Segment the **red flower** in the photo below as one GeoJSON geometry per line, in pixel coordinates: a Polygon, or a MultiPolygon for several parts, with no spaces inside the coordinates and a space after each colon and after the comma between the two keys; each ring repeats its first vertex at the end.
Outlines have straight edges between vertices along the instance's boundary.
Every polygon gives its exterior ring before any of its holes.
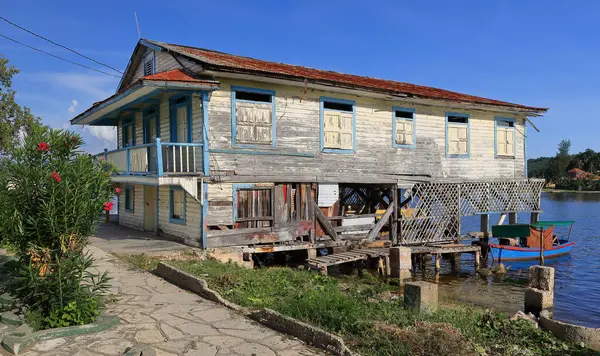
{"type": "Polygon", "coordinates": [[[50,148],[50,146],[45,142],[40,142],[37,146],[38,151],[48,152],[50,148]]]}
{"type": "Polygon", "coordinates": [[[120,195],[121,189],[117,187],[116,189],[115,187],[115,192],[118,196],[119,193],[120,195]]]}
{"type": "Polygon", "coordinates": [[[55,172],[52,172],[50,176],[52,176],[50,177],[56,181],[56,182],[60,182],[61,180],[60,174],[58,172],[54,171],[55,172]]]}
{"type": "Polygon", "coordinates": [[[111,202],[107,202],[105,203],[104,204],[103,210],[105,211],[109,211],[112,210],[114,204],[111,202]]]}

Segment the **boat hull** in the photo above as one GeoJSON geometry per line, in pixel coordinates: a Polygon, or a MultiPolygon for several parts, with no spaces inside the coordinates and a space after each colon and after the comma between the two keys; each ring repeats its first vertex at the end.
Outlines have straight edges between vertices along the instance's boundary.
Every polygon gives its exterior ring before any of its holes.
{"type": "MultiPolygon", "coordinates": [[[[540,257],[540,249],[536,248],[527,248],[494,244],[489,244],[490,248],[492,252],[494,261],[515,261],[538,260],[540,257]]],[[[544,250],[544,258],[548,259],[568,254],[575,243],[574,241],[562,244],[553,247],[552,249],[544,250]]]]}

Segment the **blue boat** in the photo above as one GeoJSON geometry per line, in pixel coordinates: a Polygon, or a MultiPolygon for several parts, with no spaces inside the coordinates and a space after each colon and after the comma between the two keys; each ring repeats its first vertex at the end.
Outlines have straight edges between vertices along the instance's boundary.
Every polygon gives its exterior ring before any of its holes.
{"type": "Polygon", "coordinates": [[[494,261],[512,261],[541,260],[561,256],[569,253],[575,242],[570,240],[570,237],[574,221],[539,221],[538,223],[530,224],[496,225],[492,227],[492,235],[498,239],[498,243],[490,243],[489,246],[494,261]],[[560,227],[562,226],[569,226],[569,232],[566,239],[561,239],[554,234],[554,227],[560,227]]]}

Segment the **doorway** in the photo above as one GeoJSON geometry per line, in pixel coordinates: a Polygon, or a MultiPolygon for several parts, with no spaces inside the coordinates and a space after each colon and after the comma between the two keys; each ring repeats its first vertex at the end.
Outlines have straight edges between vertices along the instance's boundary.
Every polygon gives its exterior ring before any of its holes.
{"type": "Polygon", "coordinates": [[[156,217],[157,210],[157,186],[144,186],[144,231],[154,232],[158,231],[156,230],[157,216],[156,217]]]}

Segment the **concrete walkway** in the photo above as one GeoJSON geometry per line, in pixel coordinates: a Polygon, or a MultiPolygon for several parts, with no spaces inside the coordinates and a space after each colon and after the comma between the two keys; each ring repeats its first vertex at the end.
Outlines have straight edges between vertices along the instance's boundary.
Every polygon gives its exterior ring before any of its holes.
{"type": "Polygon", "coordinates": [[[98,271],[108,270],[111,277],[115,301],[107,305],[107,315],[120,315],[121,325],[100,333],[52,340],[35,344],[27,352],[20,354],[26,356],[51,355],[62,356],[121,355],[125,349],[139,342],[149,344],[155,349],[158,356],[184,355],[188,356],[245,355],[265,356],[324,355],[321,351],[313,349],[300,341],[276,332],[250,320],[224,307],[176,287],[149,273],[133,270],[114,257],[91,245],[90,250],[95,256],[98,271]]]}
{"type": "Polygon", "coordinates": [[[148,254],[189,250],[194,248],[174,241],[165,239],[161,239],[153,233],[143,232],[114,224],[108,224],[102,223],[99,224],[97,233],[89,239],[91,244],[109,253],[125,253],[129,254],[142,253],[148,254]]]}

